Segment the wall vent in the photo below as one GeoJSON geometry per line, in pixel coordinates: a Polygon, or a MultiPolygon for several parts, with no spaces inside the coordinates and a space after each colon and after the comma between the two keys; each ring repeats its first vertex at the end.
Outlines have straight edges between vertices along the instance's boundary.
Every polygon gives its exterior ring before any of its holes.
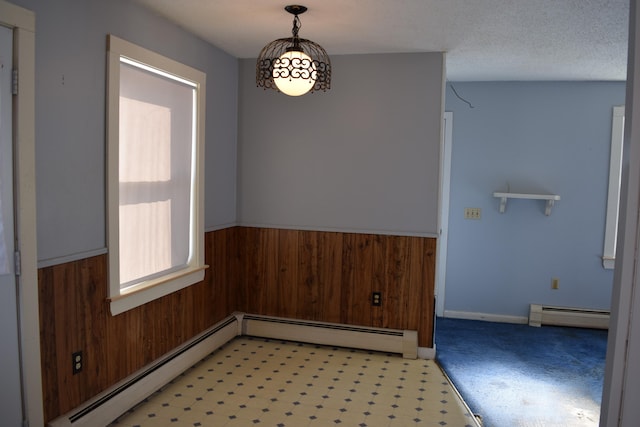
{"type": "Polygon", "coordinates": [[[609,324],[610,312],[605,310],[599,310],[579,308],[548,306],[535,304],[530,304],[529,325],[538,327],[542,325],[548,325],[578,327],[601,329],[608,329],[609,324]]]}

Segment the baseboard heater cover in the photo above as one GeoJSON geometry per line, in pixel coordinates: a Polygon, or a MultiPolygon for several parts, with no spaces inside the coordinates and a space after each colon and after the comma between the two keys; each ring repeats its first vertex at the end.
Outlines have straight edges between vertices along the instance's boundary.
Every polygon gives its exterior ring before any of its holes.
{"type": "Polygon", "coordinates": [[[418,345],[417,331],[357,326],[333,323],[290,319],[266,316],[261,316],[245,314],[242,318],[242,334],[261,337],[336,346],[397,353],[402,354],[404,358],[417,359],[418,345]]]}
{"type": "Polygon", "coordinates": [[[131,408],[131,402],[140,402],[212,352],[240,334],[241,328],[237,317],[232,315],[169,353],[138,371],[72,411],[48,423],[49,427],[79,427],[84,426],[91,427],[107,425],[123,413],[123,408],[131,408]]]}
{"type": "Polygon", "coordinates": [[[417,331],[388,329],[282,318],[235,313],[159,359],[150,364],[66,414],[48,423],[48,427],[91,427],[108,425],[134,404],[143,400],[168,383],[177,376],[214,351],[237,336],[245,335],[284,340],[388,352],[402,354],[404,358],[416,359],[418,355],[418,346],[417,331]]]}
{"type": "Polygon", "coordinates": [[[586,309],[580,308],[549,306],[534,304],[530,304],[529,325],[538,327],[542,325],[548,325],[578,327],[601,329],[608,329],[609,326],[610,312],[605,310],[586,309]]]}

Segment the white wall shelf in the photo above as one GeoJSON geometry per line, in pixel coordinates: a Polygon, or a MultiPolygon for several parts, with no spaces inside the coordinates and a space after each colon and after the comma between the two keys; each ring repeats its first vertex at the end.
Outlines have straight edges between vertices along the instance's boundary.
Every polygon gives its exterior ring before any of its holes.
{"type": "Polygon", "coordinates": [[[500,213],[504,213],[506,209],[507,199],[512,198],[523,199],[542,200],[546,201],[545,215],[549,216],[551,212],[551,208],[554,206],[554,202],[560,200],[560,196],[553,194],[542,194],[522,193],[500,192],[494,192],[493,196],[500,199],[500,213]]]}

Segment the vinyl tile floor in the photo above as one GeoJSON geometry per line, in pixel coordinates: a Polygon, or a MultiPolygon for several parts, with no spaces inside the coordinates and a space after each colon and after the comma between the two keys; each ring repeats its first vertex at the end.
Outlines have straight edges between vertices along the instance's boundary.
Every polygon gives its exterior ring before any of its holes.
{"type": "Polygon", "coordinates": [[[374,427],[423,426],[478,427],[477,422],[439,367],[433,360],[407,360],[399,355],[242,336],[230,341],[119,418],[112,423],[112,427],[185,426],[343,426],[374,427]]]}

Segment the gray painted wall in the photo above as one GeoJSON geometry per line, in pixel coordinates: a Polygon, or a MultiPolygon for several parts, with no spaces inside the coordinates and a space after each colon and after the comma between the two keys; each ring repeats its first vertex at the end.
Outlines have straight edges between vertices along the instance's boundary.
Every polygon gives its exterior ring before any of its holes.
{"type": "Polygon", "coordinates": [[[609,309],[612,289],[613,271],[603,269],[601,259],[604,239],[612,116],[612,107],[625,104],[625,82],[496,82],[491,83],[453,83],[458,92],[474,105],[473,109],[456,97],[448,84],[446,94],[446,111],[453,111],[453,140],[445,310],[520,316],[527,316],[529,303],[609,309]],[[561,196],[548,217],[544,215],[543,201],[509,200],[505,214],[498,213],[499,200],[491,196],[494,191],[505,191],[508,182],[512,191],[531,191],[555,193],[561,196]],[[465,206],[482,208],[482,219],[478,221],[462,219],[465,206]],[[551,277],[560,278],[560,290],[551,290],[551,277]]]}
{"type": "Polygon", "coordinates": [[[36,48],[36,139],[38,247],[38,259],[45,265],[101,251],[105,249],[105,79],[106,35],[110,33],[203,71],[207,74],[206,183],[206,202],[205,227],[209,229],[236,222],[236,161],[238,60],[129,1],[117,0],[10,0],[16,4],[35,11],[37,19],[36,48]]]}
{"type": "Polygon", "coordinates": [[[291,228],[424,235],[435,235],[437,230],[440,138],[443,103],[443,53],[368,55],[333,56],[332,90],[294,98],[272,91],[265,91],[255,86],[255,60],[242,60],[240,64],[238,213],[240,224],[291,228]]]}
{"type": "MultiPolygon", "coordinates": [[[[254,87],[254,60],[239,61],[129,1],[12,0],[36,12],[38,18],[36,102],[38,237],[41,265],[105,250],[104,168],[105,36],[109,32],[205,71],[208,75],[206,171],[206,228],[211,229],[237,223],[281,227],[425,235],[437,235],[440,129],[443,75],[443,54],[334,56],[333,90],[296,99],[254,87]]],[[[447,109],[454,112],[454,138],[446,309],[522,316],[530,302],[608,308],[613,274],[601,268],[611,106],[624,103],[624,83],[511,83],[460,83],[455,86],[476,105],[472,110],[447,90],[447,109]],[[515,189],[557,192],[562,196],[549,218],[543,215],[541,202],[522,201],[510,202],[504,215],[499,214],[492,191],[505,189],[507,182],[515,189]],[[482,221],[462,221],[463,207],[482,207],[482,221]],[[560,277],[560,291],[550,291],[550,277],[560,277]]]]}

